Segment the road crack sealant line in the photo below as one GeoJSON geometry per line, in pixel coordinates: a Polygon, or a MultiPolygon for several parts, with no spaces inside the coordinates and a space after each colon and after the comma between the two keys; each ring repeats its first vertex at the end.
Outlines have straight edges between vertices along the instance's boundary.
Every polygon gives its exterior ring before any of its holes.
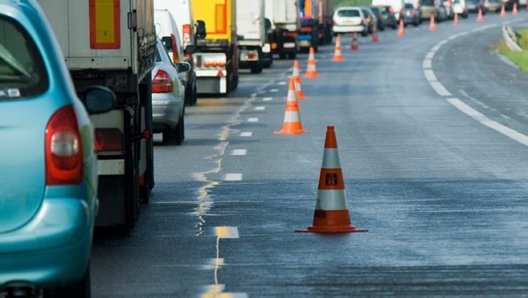
{"type": "MultiPolygon", "coordinates": [[[[528,147],[528,136],[518,132],[497,122],[490,119],[484,115],[463,102],[459,99],[452,96],[452,95],[437,79],[432,68],[432,61],[437,51],[446,44],[451,41],[469,34],[495,27],[504,26],[502,25],[526,21],[526,19],[521,19],[490,25],[481,27],[464,32],[456,34],[436,44],[426,55],[423,61],[422,66],[425,77],[433,89],[449,103],[465,114],[476,120],[482,124],[528,147]]],[[[472,98],[473,102],[477,100],[472,98]]]]}

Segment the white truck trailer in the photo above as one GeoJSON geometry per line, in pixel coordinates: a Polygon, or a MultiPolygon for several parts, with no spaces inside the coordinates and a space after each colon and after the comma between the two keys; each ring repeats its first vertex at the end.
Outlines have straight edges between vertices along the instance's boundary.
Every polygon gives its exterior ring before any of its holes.
{"type": "Polygon", "coordinates": [[[118,104],[114,110],[106,114],[91,116],[91,120],[96,128],[96,150],[98,150],[99,174],[98,198],[100,203],[96,226],[118,228],[126,233],[132,229],[139,215],[141,201],[148,202],[150,191],[154,187],[153,164],[151,81],[151,71],[155,64],[156,35],[153,19],[153,0],[88,0],[82,1],[60,0],[38,0],[47,16],[60,44],[67,65],[71,73],[76,89],[80,92],[90,85],[96,84],[109,86],[117,96],[118,104]]]}
{"type": "Polygon", "coordinates": [[[299,10],[297,6],[297,0],[265,0],[265,17],[269,19],[271,23],[271,31],[270,41],[272,53],[278,55],[280,59],[289,58],[294,60],[299,49],[298,38],[298,33],[300,26],[299,10]]]}
{"type": "Polygon", "coordinates": [[[265,16],[265,7],[264,0],[237,0],[236,14],[237,24],[236,30],[238,38],[239,62],[240,69],[250,69],[252,73],[258,73],[262,72],[263,66],[263,52],[266,41],[265,16]]]}

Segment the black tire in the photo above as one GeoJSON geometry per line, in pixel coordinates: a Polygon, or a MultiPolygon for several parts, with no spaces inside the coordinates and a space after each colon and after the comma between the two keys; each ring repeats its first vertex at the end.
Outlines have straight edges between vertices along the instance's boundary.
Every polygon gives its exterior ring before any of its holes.
{"type": "Polygon", "coordinates": [[[76,284],[69,287],[64,287],[53,289],[47,289],[43,291],[43,298],[69,298],[73,297],[78,298],[91,298],[91,287],[90,268],[90,264],[88,263],[87,267],[84,274],[80,281],[76,284]]]}
{"type": "Polygon", "coordinates": [[[262,60],[258,60],[260,61],[255,65],[250,68],[251,73],[253,74],[257,74],[261,73],[263,69],[263,65],[262,60]]]}
{"type": "Polygon", "coordinates": [[[295,59],[296,57],[296,53],[289,53],[288,56],[289,59],[295,59]]]}
{"type": "Polygon", "coordinates": [[[166,126],[163,131],[162,134],[163,145],[179,145],[177,144],[178,138],[178,126],[175,128],[174,129],[168,126],[166,126]]]}
{"type": "Polygon", "coordinates": [[[184,117],[183,112],[182,115],[180,117],[178,124],[176,128],[176,140],[175,144],[177,145],[181,145],[183,142],[185,138],[185,132],[184,117]]]}

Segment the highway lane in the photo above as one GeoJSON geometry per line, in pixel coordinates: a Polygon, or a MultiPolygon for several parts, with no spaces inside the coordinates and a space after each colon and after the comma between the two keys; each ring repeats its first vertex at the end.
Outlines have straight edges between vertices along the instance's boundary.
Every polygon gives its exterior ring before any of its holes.
{"type": "MultiPolygon", "coordinates": [[[[287,77],[291,72],[291,61],[278,61],[261,75],[243,75],[239,90],[226,98],[206,98],[187,110],[185,143],[179,147],[156,146],[156,185],[150,205],[144,206],[138,225],[129,237],[96,236],[92,264],[95,297],[213,297],[221,293],[226,297],[346,297],[362,295],[511,296],[526,296],[528,285],[525,219],[528,215],[525,200],[528,185],[525,167],[528,150],[524,145],[484,125],[457,109],[447,99],[456,97],[492,119],[508,124],[484,107],[493,107],[514,119],[521,134],[527,123],[523,117],[514,117],[518,107],[523,108],[522,95],[509,86],[485,84],[492,91],[511,95],[511,113],[497,96],[483,97],[452,78],[472,76],[471,67],[478,68],[480,79],[495,78],[494,72],[511,71],[498,57],[483,50],[486,41],[498,36],[498,26],[452,41],[438,48],[432,60],[432,68],[439,81],[452,96],[440,96],[424,75],[423,60],[438,43],[458,33],[511,20],[488,14],[483,25],[471,19],[461,21],[456,28],[449,22],[437,25],[437,32],[428,32],[426,23],[418,28],[408,28],[405,38],[390,30],[379,33],[379,43],[371,43],[368,38],[360,38],[360,51],[349,51],[350,41],[344,41],[345,63],[332,63],[333,46],[324,46],[317,55],[319,79],[303,79],[302,87],[309,99],[299,102],[302,124],[310,134],[287,136],[273,134],[282,127],[287,77]],[[371,230],[367,233],[328,236],[293,232],[311,224],[327,124],[335,125],[348,201],[353,225],[371,230]],[[451,59],[450,46],[463,51],[465,44],[480,54],[451,59]]],[[[304,54],[300,61],[304,71],[307,59],[304,54]]]]}

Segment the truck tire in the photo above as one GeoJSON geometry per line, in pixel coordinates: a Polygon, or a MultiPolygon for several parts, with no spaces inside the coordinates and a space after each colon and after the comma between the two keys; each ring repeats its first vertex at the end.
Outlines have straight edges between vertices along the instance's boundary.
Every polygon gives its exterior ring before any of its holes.
{"type": "Polygon", "coordinates": [[[295,59],[296,57],[296,53],[289,53],[288,56],[289,59],[295,59]]]}
{"type": "Polygon", "coordinates": [[[250,69],[252,74],[258,74],[262,72],[263,68],[263,64],[262,60],[258,60],[260,61],[255,65],[253,67],[252,65],[250,69]]]}
{"type": "Polygon", "coordinates": [[[285,59],[286,58],[286,54],[284,53],[279,53],[279,59],[285,59]]]}

